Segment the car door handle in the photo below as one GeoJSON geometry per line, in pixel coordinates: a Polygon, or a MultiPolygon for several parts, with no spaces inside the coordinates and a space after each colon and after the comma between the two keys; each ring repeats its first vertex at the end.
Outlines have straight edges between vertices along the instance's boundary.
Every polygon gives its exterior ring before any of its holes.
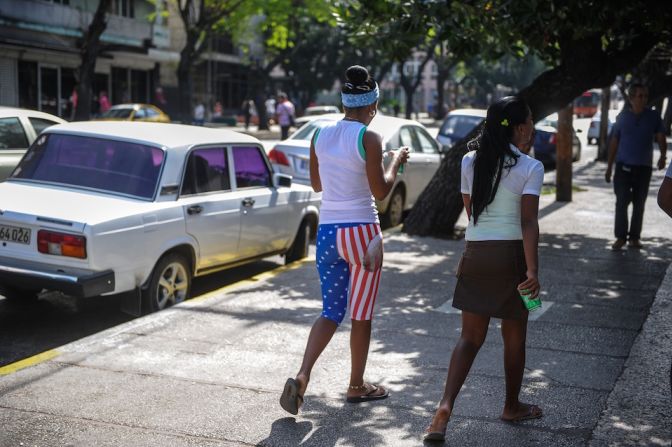
{"type": "Polygon", "coordinates": [[[199,205],[194,205],[187,208],[187,213],[190,215],[199,214],[203,211],[203,207],[199,205]]]}
{"type": "Polygon", "coordinates": [[[251,207],[255,204],[255,200],[251,198],[245,198],[244,200],[243,198],[242,205],[245,207],[251,207]]]}

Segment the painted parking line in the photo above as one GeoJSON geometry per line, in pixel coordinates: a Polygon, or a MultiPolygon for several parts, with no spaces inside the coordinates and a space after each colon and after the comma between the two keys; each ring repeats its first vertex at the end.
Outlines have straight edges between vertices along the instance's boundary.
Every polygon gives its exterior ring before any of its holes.
{"type": "MultiPolygon", "coordinates": [[[[552,301],[543,301],[541,308],[534,311],[530,312],[528,317],[528,321],[534,321],[539,319],[549,308],[553,306],[554,302],[552,301]]],[[[454,314],[459,315],[462,311],[453,307],[452,304],[452,298],[451,298],[438,307],[432,310],[448,314],[454,314]]]]}
{"type": "Polygon", "coordinates": [[[0,367],[0,376],[8,375],[18,371],[52,359],[56,357],[61,354],[57,349],[53,349],[41,353],[16,362],[10,364],[2,367],[0,367]]]}

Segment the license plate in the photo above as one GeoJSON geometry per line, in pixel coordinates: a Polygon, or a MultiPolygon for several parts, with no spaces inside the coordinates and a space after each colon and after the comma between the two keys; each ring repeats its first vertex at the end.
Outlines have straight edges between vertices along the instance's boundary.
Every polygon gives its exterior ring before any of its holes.
{"type": "Polygon", "coordinates": [[[304,173],[309,171],[309,159],[301,158],[296,157],[295,161],[295,165],[298,172],[302,172],[304,173]]]}
{"type": "Polygon", "coordinates": [[[30,244],[31,236],[31,229],[19,227],[4,225],[0,225],[0,241],[12,242],[17,243],[26,244],[30,244]]]}

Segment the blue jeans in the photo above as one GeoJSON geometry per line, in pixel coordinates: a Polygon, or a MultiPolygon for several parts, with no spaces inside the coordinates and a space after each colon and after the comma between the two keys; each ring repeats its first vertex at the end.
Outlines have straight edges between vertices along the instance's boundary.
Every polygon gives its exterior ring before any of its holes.
{"type": "Polygon", "coordinates": [[[617,163],[613,181],[616,198],[615,235],[617,239],[624,239],[636,240],[640,239],[642,227],[645,204],[648,193],[652,170],[651,166],[644,166],[626,165],[622,163],[617,163]],[[632,201],[633,207],[632,216],[628,232],[628,207],[632,201]]]}

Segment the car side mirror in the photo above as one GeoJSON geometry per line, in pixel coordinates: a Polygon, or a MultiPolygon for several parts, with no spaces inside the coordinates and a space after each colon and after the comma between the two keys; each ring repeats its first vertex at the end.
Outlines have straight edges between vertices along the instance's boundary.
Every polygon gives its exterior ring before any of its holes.
{"type": "Polygon", "coordinates": [[[278,173],[274,173],[273,176],[273,183],[274,187],[278,188],[279,187],[291,187],[292,183],[292,176],[286,174],[278,173]]]}
{"type": "Polygon", "coordinates": [[[582,133],[583,131],[583,129],[576,129],[576,133],[582,133]]]}

